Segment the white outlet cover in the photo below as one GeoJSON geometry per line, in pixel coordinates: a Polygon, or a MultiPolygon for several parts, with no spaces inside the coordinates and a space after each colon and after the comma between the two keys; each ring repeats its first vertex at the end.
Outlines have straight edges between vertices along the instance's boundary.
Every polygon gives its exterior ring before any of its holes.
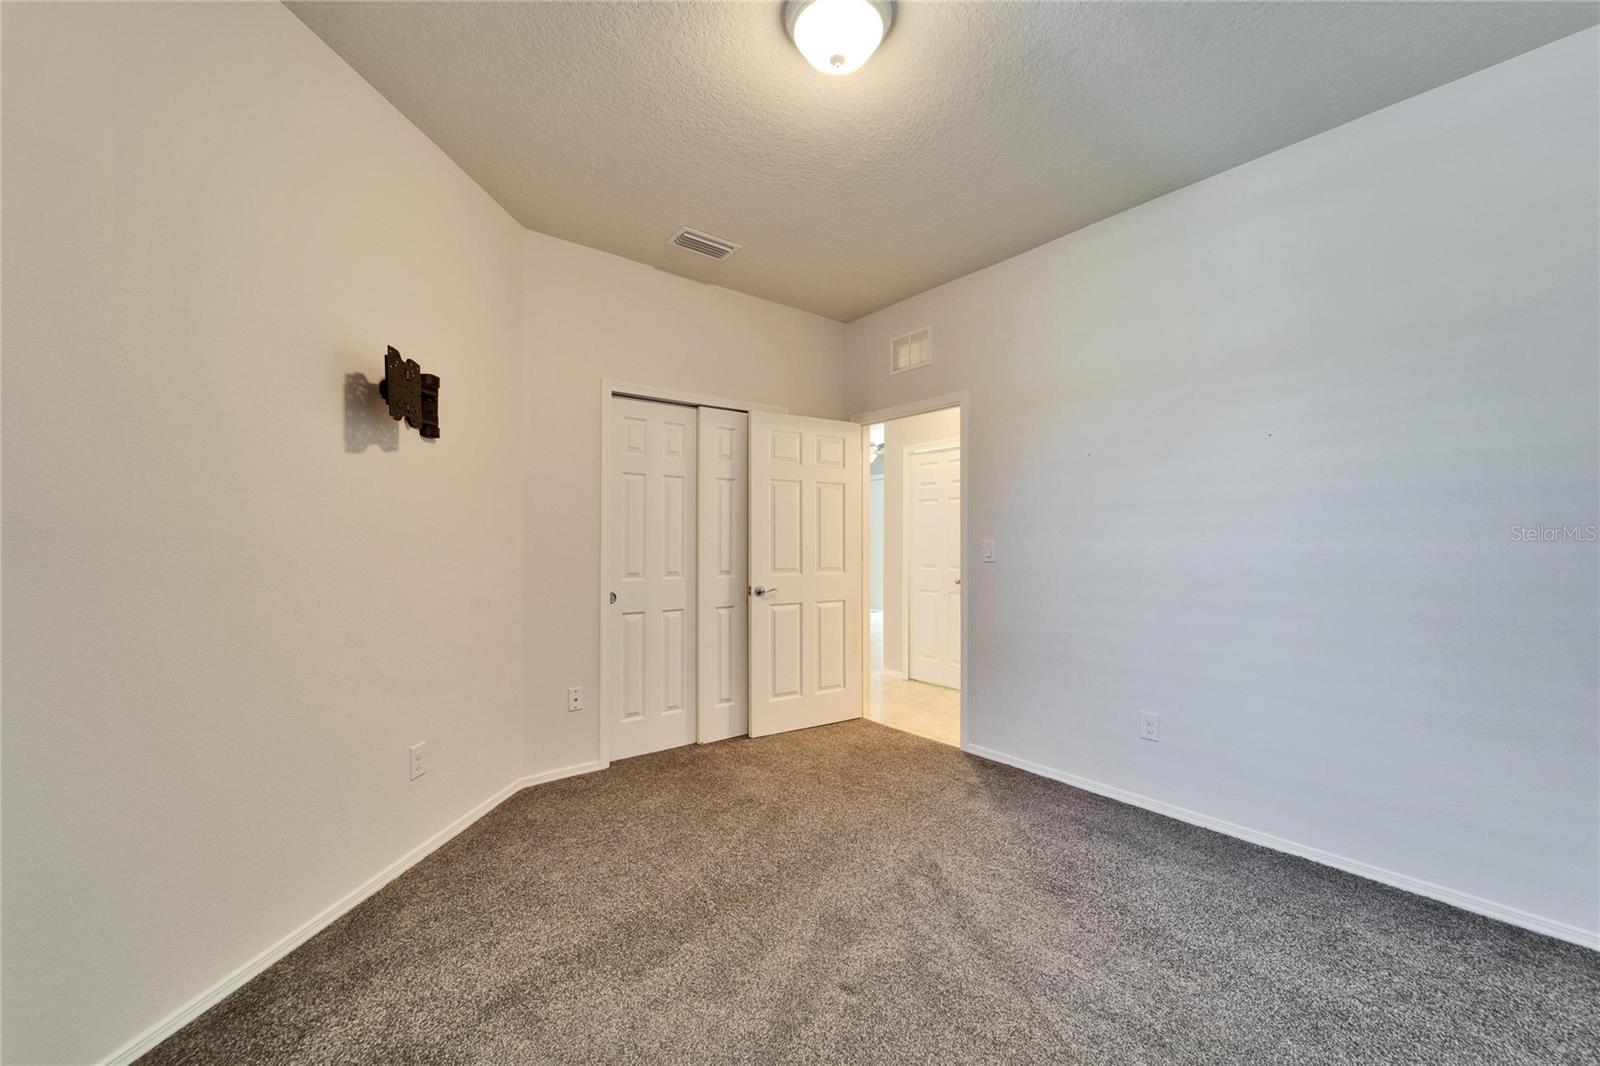
{"type": "Polygon", "coordinates": [[[419,742],[409,748],[410,780],[416,780],[425,774],[424,750],[426,742],[419,742]]]}
{"type": "Polygon", "coordinates": [[[1141,725],[1140,738],[1146,740],[1159,743],[1159,717],[1157,713],[1144,712],[1141,716],[1141,725]]]}
{"type": "Polygon", "coordinates": [[[573,686],[568,688],[568,710],[575,712],[581,710],[583,705],[583,690],[581,686],[573,686]]]}

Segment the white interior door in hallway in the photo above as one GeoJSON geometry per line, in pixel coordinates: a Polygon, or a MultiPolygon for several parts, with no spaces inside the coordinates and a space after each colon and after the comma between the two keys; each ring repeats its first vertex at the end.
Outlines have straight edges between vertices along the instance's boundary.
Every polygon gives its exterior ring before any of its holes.
{"type": "Polygon", "coordinates": [[[909,561],[909,678],[953,688],[961,686],[961,455],[959,443],[917,447],[907,453],[907,491],[910,501],[907,522],[907,557],[909,561]]]}
{"type": "Polygon", "coordinates": [[[758,736],[860,717],[863,693],[863,580],[861,430],[859,424],[752,411],[749,417],[750,553],[750,736],[758,736]]]}
{"type": "Polygon", "coordinates": [[[698,415],[696,408],[615,396],[611,400],[609,508],[604,535],[612,601],[606,607],[607,672],[603,708],[609,732],[609,758],[618,759],[691,743],[696,732],[696,581],[697,547],[696,530],[698,415]]]}

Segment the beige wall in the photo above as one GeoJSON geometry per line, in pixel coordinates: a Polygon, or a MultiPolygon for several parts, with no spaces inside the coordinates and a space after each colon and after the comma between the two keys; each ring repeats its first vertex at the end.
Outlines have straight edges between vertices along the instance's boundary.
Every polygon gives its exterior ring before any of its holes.
{"type": "Polygon", "coordinates": [[[4,1061],[97,1062],[189,1001],[523,774],[521,228],[286,10],[276,4],[5,5],[4,18],[4,1061]],[[371,407],[346,426],[345,375],[379,379],[388,342],[442,376],[443,440],[428,445],[371,407]],[[426,740],[427,775],[409,782],[407,748],[426,740]],[[364,433],[385,444],[350,452],[364,433]]]}
{"type": "Polygon", "coordinates": [[[95,1062],[125,1045],[521,776],[593,762],[598,729],[600,380],[607,377],[839,415],[967,388],[973,398],[962,433],[973,519],[966,544],[996,536],[1000,561],[963,577],[973,617],[965,714],[978,745],[1265,830],[1580,929],[1597,911],[1596,557],[1592,546],[1512,543],[1512,523],[1596,523],[1596,34],[1582,34],[1243,167],[850,325],[838,324],[523,231],[281,6],[0,5],[4,53],[4,455],[3,1056],[9,1062],[95,1062]],[[345,397],[346,374],[377,379],[386,342],[443,375],[444,440],[430,446],[345,397]],[[882,369],[889,336],[935,324],[935,365],[890,379],[882,369]],[[1135,741],[1137,708],[1163,712],[1161,744],[1135,741]],[[406,746],[428,742],[428,776],[407,781],[406,746]],[[564,711],[570,684],[586,687],[586,711],[564,711]]]}
{"type": "Polygon", "coordinates": [[[970,616],[963,713],[969,739],[983,750],[1259,833],[1414,888],[1578,938],[1600,939],[1600,625],[1595,544],[1518,541],[1513,527],[1600,524],[1600,326],[1596,188],[1600,181],[1600,32],[1589,30],[1368,116],[851,323],[851,407],[869,411],[967,389],[962,462],[969,507],[964,584],[970,616]],[[884,355],[891,336],[932,325],[934,365],[891,377],[884,355]],[[1138,740],[1139,713],[1160,713],[1160,743],[1138,740]],[[975,561],[982,538],[997,539],[996,563],[975,561]]]}
{"type": "Polygon", "coordinates": [[[4,637],[5,1060],[97,1061],[152,1028],[484,801],[526,775],[593,762],[597,743],[599,418],[601,377],[777,404],[808,414],[842,414],[842,325],[524,231],[281,6],[254,5],[5,5],[4,637]],[[442,375],[443,440],[429,445],[344,390],[348,373],[378,380],[387,342],[442,375]],[[408,781],[407,747],[427,741],[428,775],[408,781]],[[584,684],[590,707],[566,713],[566,685],[584,684]]]}
{"type": "Polygon", "coordinates": [[[905,542],[904,511],[904,453],[906,448],[926,443],[960,439],[960,412],[958,408],[948,408],[885,423],[884,536],[884,669],[902,674],[906,673],[905,656],[907,598],[904,546],[905,542]]]}
{"type": "Polygon", "coordinates": [[[527,764],[533,773],[593,762],[598,753],[599,670],[600,420],[603,379],[786,406],[794,413],[830,417],[845,415],[840,359],[844,326],[831,320],[669,274],[631,261],[532,232],[524,235],[526,520],[527,764]],[[566,711],[566,688],[582,684],[588,705],[581,714],[566,711]]]}

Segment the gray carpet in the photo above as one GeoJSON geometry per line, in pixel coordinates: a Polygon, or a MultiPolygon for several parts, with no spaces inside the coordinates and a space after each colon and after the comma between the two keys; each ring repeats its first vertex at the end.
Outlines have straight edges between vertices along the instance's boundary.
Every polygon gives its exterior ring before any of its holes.
{"type": "Polygon", "coordinates": [[[153,1051],[143,1063],[1117,1063],[1600,1063],[1600,955],[1116,803],[863,721],[787,735],[664,752],[519,793],[426,861],[153,1051]]]}

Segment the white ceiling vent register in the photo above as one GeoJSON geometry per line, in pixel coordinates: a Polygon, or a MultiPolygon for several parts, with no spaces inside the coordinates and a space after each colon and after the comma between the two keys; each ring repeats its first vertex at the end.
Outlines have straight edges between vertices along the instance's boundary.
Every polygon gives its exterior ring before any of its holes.
{"type": "Polygon", "coordinates": [[[928,365],[931,361],[931,327],[924,327],[915,331],[896,337],[891,341],[890,364],[890,374],[898,373],[928,365]]]}
{"type": "Polygon", "coordinates": [[[669,243],[685,250],[719,261],[727,259],[743,246],[689,227],[683,227],[670,239],[669,243]]]}

